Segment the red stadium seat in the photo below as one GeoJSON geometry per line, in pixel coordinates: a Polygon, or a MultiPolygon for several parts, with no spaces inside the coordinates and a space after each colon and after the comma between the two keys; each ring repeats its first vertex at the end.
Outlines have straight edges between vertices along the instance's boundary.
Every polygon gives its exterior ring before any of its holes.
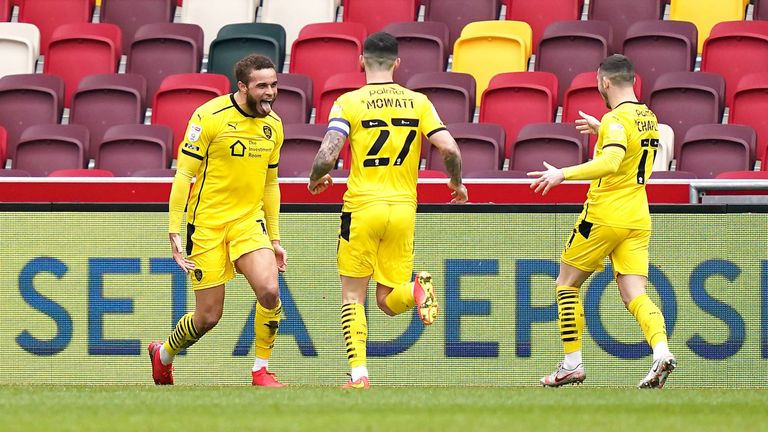
{"type": "Polygon", "coordinates": [[[361,72],[352,72],[337,74],[329,77],[324,86],[320,98],[320,105],[316,115],[315,123],[328,123],[328,116],[336,99],[346,92],[358,89],[366,84],[365,74],[361,72]]]}
{"type": "Polygon", "coordinates": [[[519,133],[512,149],[509,165],[509,170],[528,171],[536,171],[544,169],[543,160],[557,167],[564,167],[578,164],[585,161],[584,141],[574,124],[566,123],[536,123],[524,126],[519,133]]]}
{"type": "Polygon", "coordinates": [[[343,9],[343,22],[356,22],[361,23],[365,26],[368,33],[380,31],[388,24],[394,22],[399,22],[416,21],[418,9],[418,0],[388,0],[384,6],[380,0],[346,0],[343,9]]]}
{"type": "Polygon", "coordinates": [[[580,0],[548,0],[546,7],[542,7],[542,2],[539,0],[509,0],[506,12],[506,20],[526,21],[532,28],[532,52],[537,54],[539,42],[546,27],[550,24],[557,21],[580,20],[582,5],[580,0]]]}
{"type": "Polygon", "coordinates": [[[738,82],[743,76],[752,73],[768,72],[768,22],[762,21],[734,21],[732,22],[721,22],[713,27],[709,37],[704,43],[701,66],[701,71],[718,73],[725,78],[726,88],[725,103],[730,107],[738,82]]]}
{"type": "Polygon", "coordinates": [[[78,169],[66,169],[56,170],[49,173],[47,177],[114,177],[114,175],[111,171],[100,169],[91,169],[82,168],[78,169]]]}
{"type": "Polygon", "coordinates": [[[529,123],[554,122],[557,109],[558,84],[556,75],[548,72],[514,72],[499,74],[493,77],[481,100],[479,121],[485,123],[495,123],[503,126],[506,133],[506,141],[503,154],[504,158],[510,157],[512,146],[516,139],[520,129],[529,123]]]}
{"type": "Polygon", "coordinates": [[[309,123],[311,115],[313,96],[313,84],[311,78],[306,75],[294,73],[278,73],[278,78],[279,96],[275,101],[273,105],[273,109],[280,117],[284,124],[301,123],[309,123]]]}
{"type": "Polygon", "coordinates": [[[171,157],[176,158],[179,144],[184,136],[189,119],[198,107],[212,98],[229,93],[230,85],[227,76],[216,74],[178,74],[167,76],[163,81],[153,99],[152,110],[152,125],[167,125],[173,132],[171,157]]]}
{"type": "Polygon", "coordinates": [[[170,128],[160,125],[144,125],[129,124],[113,126],[105,132],[103,140],[98,145],[96,156],[96,168],[110,170],[117,177],[131,176],[134,171],[142,169],[161,169],[170,167],[171,158],[169,152],[171,148],[172,132],[170,128]]]}
{"type": "Polygon", "coordinates": [[[768,171],[755,171],[748,170],[744,171],[730,171],[718,173],[715,177],[717,179],[738,179],[761,180],[768,180],[768,171]]]}
{"type": "Polygon", "coordinates": [[[290,73],[300,73],[310,76],[314,85],[313,91],[314,95],[313,106],[319,108],[320,98],[322,87],[329,77],[339,73],[360,71],[359,57],[362,51],[362,44],[367,34],[364,25],[357,23],[319,23],[306,25],[300,32],[298,38],[294,43],[291,53],[290,73]]]}
{"type": "Polygon", "coordinates": [[[12,14],[13,4],[11,0],[0,0],[0,22],[7,22],[11,20],[12,14]]]}
{"type": "Polygon", "coordinates": [[[29,172],[31,176],[46,176],[51,172],[61,169],[76,169],[85,168],[85,156],[88,145],[88,131],[85,126],[76,125],[40,124],[29,127],[23,132],[16,150],[16,155],[13,166],[17,169],[21,169],[29,172]]]}
{"type": "Polygon", "coordinates": [[[94,5],[94,0],[19,0],[19,13],[18,18],[19,22],[24,22],[36,25],[40,31],[40,40],[41,54],[46,55],[52,37],[55,29],[64,24],[79,23],[86,23],[91,21],[94,5]]]}
{"type": "Polygon", "coordinates": [[[83,77],[94,74],[117,72],[121,54],[121,33],[118,26],[111,24],[72,23],[59,26],[53,33],[44,64],[44,73],[61,76],[65,84],[65,94],[64,103],[66,107],[70,106],[71,98],[83,77]]]}
{"type": "Polygon", "coordinates": [[[748,125],[755,129],[757,136],[756,158],[762,161],[768,149],[768,118],[765,114],[768,110],[768,72],[744,75],[739,81],[735,90],[732,104],[729,116],[729,123],[736,124],[748,125]]]}

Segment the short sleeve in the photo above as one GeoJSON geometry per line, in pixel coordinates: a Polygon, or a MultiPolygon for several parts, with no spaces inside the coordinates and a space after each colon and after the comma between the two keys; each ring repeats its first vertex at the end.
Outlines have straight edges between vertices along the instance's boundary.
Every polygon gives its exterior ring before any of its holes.
{"type": "Polygon", "coordinates": [[[334,103],[329,113],[328,122],[328,130],[333,130],[342,133],[345,137],[349,136],[351,120],[345,111],[344,106],[345,99],[343,94],[334,103]]]}
{"type": "Polygon", "coordinates": [[[421,112],[420,125],[421,123],[423,133],[428,137],[437,132],[442,130],[446,130],[446,128],[433,105],[425,96],[422,103],[423,105],[421,112]]]}

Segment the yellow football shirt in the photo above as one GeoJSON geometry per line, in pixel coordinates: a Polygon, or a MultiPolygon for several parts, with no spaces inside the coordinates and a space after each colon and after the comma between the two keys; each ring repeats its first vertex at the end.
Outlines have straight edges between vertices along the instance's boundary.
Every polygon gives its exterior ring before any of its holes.
{"type": "Polygon", "coordinates": [[[351,168],[344,197],[344,211],[353,211],[374,203],[416,203],[416,191],[417,177],[421,156],[421,135],[429,136],[445,128],[432,104],[426,96],[390,82],[369,84],[357,90],[345,93],[336,100],[329,114],[329,129],[338,131],[349,136],[351,152],[351,168]]]}
{"type": "Polygon", "coordinates": [[[602,117],[596,148],[595,157],[599,156],[606,147],[619,146],[625,150],[625,155],[616,172],[592,181],[589,190],[585,204],[584,215],[587,220],[597,224],[632,229],[652,229],[645,186],[652,172],[652,166],[659,144],[659,136],[656,115],[645,105],[638,102],[624,102],[602,117]]]}
{"type": "MultiPolygon", "coordinates": [[[[278,115],[273,112],[263,118],[251,116],[242,110],[235,101],[233,93],[213,99],[199,107],[191,117],[186,133],[179,148],[177,169],[194,173],[196,179],[187,202],[187,222],[196,225],[210,227],[219,227],[250,214],[258,214],[262,218],[265,186],[268,180],[275,181],[280,151],[284,136],[282,123],[278,115]]],[[[270,230],[270,237],[274,239],[273,230],[270,230]]]]}

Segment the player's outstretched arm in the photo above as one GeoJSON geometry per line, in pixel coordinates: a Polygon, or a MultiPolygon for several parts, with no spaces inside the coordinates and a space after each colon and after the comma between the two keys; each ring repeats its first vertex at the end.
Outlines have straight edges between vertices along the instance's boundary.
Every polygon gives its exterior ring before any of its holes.
{"type": "Polygon", "coordinates": [[[448,187],[453,190],[451,203],[455,203],[459,204],[468,202],[468,195],[466,187],[462,184],[462,161],[460,151],[456,142],[447,130],[442,130],[433,134],[428,138],[431,144],[435,146],[440,152],[443,158],[443,162],[450,177],[448,187]]]}
{"type": "Polygon", "coordinates": [[[334,168],[340,152],[346,138],[344,134],[335,130],[328,130],[325,135],[320,148],[315,158],[310,175],[310,180],[307,187],[310,192],[315,195],[322,193],[333,184],[332,179],[328,173],[334,168]]]}

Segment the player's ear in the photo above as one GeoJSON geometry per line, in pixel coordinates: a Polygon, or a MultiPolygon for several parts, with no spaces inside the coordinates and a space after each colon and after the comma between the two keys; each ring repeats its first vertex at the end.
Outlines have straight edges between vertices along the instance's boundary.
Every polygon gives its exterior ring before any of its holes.
{"type": "Polygon", "coordinates": [[[394,62],[393,67],[393,71],[397,69],[399,67],[401,60],[398,56],[394,62]]]}
{"type": "Polygon", "coordinates": [[[359,61],[360,71],[365,71],[365,67],[364,56],[362,55],[359,56],[359,61]]]}
{"type": "Polygon", "coordinates": [[[246,93],[247,91],[247,85],[241,81],[238,80],[237,83],[238,91],[246,93]]]}

